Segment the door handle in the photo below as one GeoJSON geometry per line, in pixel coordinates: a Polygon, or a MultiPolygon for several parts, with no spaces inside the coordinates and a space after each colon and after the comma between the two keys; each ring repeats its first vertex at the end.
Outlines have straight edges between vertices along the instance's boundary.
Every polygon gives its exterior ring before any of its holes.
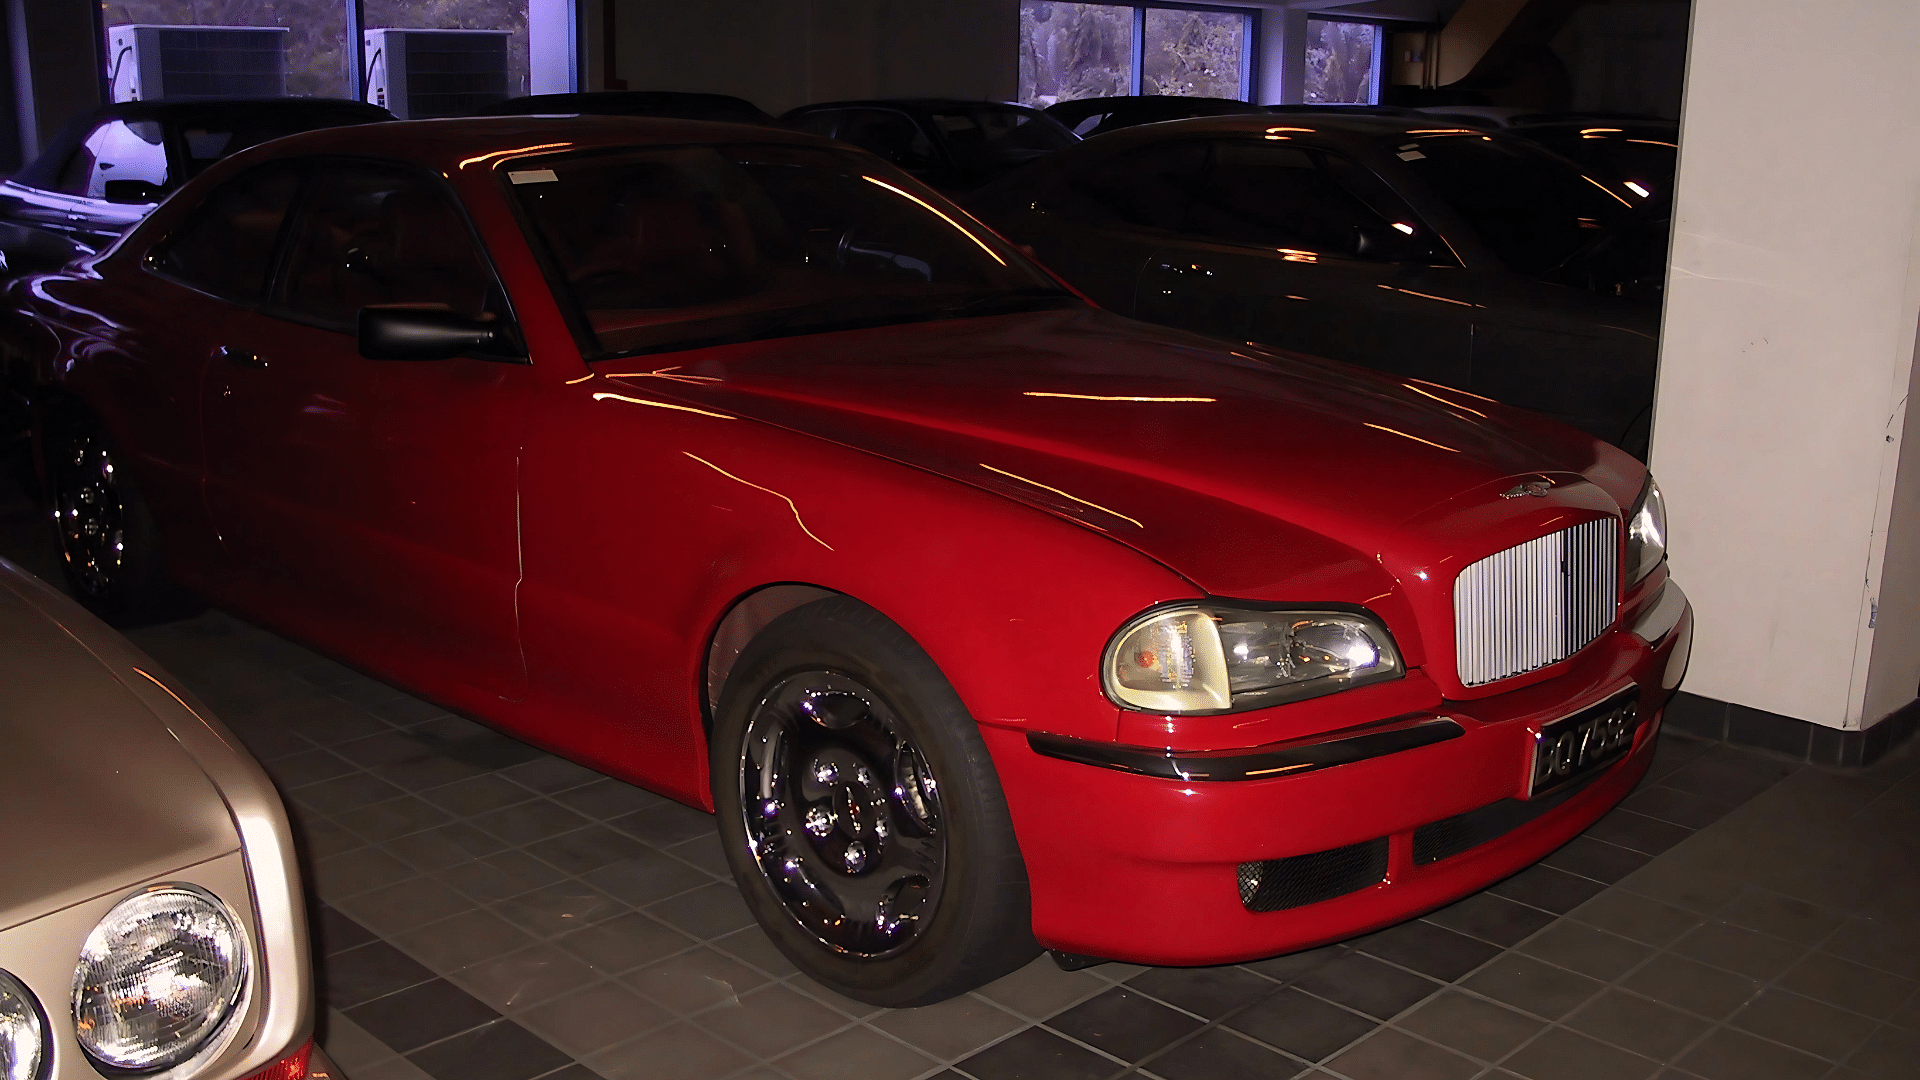
{"type": "Polygon", "coordinates": [[[270,365],[266,359],[250,351],[232,346],[218,346],[214,351],[216,356],[237,367],[264,369],[270,365]]]}

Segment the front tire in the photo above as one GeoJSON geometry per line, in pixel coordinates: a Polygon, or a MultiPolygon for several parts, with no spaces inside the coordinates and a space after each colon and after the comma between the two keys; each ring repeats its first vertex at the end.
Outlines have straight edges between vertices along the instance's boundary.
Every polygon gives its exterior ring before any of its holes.
{"type": "Polygon", "coordinates": [[[837,597],[806,604],[772,622],[742,653],[723,691],[711,741],[710,776],[724,850],[747,903],[776,946],[806,974],[838,993],[876,1006],[903,1007],[931,1004],[979,986],[1024,964],[1040,952],[1032,935],[1028,882],[1000,787],[975,723],[931,659],[900,628],[855,600],[837,597]]]}
{"type": "Polygon", "coordinates": [[[47,431],[43,445],[50,515],[69,590],[82,605],[112,625],[125,626],[191,612],[195,603],[168,579],[162,564],[160,539],[150,509],[112,441],[96,421],[76,416],[47,431]]]}

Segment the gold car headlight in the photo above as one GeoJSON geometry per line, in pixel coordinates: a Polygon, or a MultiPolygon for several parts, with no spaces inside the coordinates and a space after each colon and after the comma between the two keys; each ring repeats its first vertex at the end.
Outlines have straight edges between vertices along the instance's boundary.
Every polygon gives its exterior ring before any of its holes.
{"type": "Polygon", "coordinates": [[[1110,642],[1102,666],[1103,684],[1108,696],[1123,707],[1140,711],[1183,714],[1239,711],[1314,697],[1401,676],[1402,661],[1386,628],[1365,612],[1326,610],[1260,610],[1211,604],[1184,604],[1147,612],[1125,625],[1110,642]]]}
{"type": "Polygon", "coordinates": [[[221,901],[196,885],[175,883],[148,887],[118,902],[89,934],[82,949],[73,982],[72,1009],[78,1043],[96,1063],[117,1070],[148,1072],[168,1068],[187,1060],[216,1036],[234,1013],[248,979],[247,943],[235,917],[221,901]]]}

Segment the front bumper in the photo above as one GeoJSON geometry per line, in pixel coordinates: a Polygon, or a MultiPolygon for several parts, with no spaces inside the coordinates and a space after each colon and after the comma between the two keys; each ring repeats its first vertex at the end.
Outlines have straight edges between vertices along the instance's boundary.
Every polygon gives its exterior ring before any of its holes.
{"type": "MultiPolygon", "coordinates": [[[[1579,833],[1624,797],[1646,772],[1663,709],[1685,667],[1691,636],[1690,607],[1653,644],[1626,630],[1614,630],[1572,660],[1561,675],[1505,694],[1443,705],[1437,712],[1459,726],[1459,735],[1274,777],[1220,781],[1149,775],[1041,754],[1022,730],[982,727],[1007,795],[1031,882],[1035,934],[1043,946],[1064,952],[1148,964],[1193,965],[1238,962],[1308,948],[1402,921],[1480,889],[1530,865],[1579,833]],[[1628,752],[1541,813],[1522,804],[1516,824],[1468,847],[1453,842],[1437,860],[1429,842],[1416,860],[1415,835],[1422,827],[1526,797],[1537,731],[1544,725],[1628,690],[1636,692],[1640,722],[1628,752]],[[1242,899],[1240,866],[1383,841],[1385,874],[1352,892],[1285,910],[1253,912],[1242,899]]],[[[1355,715],[1356,727],[1386,718],[1355,715]]],[[[1498,811],[1465,820],[1501,819],[1498,811]]]]}

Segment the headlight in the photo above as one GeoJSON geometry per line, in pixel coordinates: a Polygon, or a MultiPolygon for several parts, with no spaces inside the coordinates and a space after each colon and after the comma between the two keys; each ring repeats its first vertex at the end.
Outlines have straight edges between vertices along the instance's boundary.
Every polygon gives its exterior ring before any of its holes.
{"type": "Polygon", "coordinates": [[[74,977],[72,1006],[78,1042],[97,1063],[119,1070],[150,1071],[168,1068],[188,1059],[217,1033],[233,1012],[248,979],[247,950],[241,931],[225,906],[208,892],[189,884],[156,885],[121,900],[94,928],[84,943],[74,977]]]}
{"type": "Polygon", "coordinates": [[[1666,556],[1665,540],[1667,525],[1663,496],[1649,473],[1646,484],[1629,515],[1626,558],[1629,585],[1636,583],[1649,574],[1666,556]]]}
{"type": "Polygon", "coordinates": [[[1403,666],[1385,627],[1366,615],[1332,611],[1263,611],[1196,604],[1160,609],[1127,623],[1109,644],[1103,664],[1103,684],[1109,696],[1125,708],[1162,713],[1200,713],[1244,710],[1312,697],[1400,676],[1403,666]]]}
{"type": "Polygon", "coordinates": [[[45,1022],[34,999],[23,984],[5,970],[0,970],[0,1080],[39,1080],[45,1055],[46,1039],[45,1022]]]}

